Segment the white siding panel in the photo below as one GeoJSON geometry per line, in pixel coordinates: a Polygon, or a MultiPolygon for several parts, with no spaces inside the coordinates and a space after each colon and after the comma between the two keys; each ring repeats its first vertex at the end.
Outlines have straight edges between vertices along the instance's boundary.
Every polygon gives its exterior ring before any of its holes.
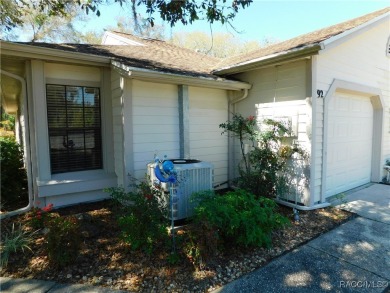
{"type": "MultiPolygon", "coordinates": [[[[284,103],[295,102],[304,104],[306,97],[310,97],[311,93],[307,89],[307,73],[307,61],[305,60],[285,64],[246,72],[234,75],[234,78],[245,81],[253,85],[247,98],[235,105],[235,111],[246,117],[252,115],[258,117],[264,115],[259,113],[258,108],[261,104],[284,103]]],[[[306,134],[306,126],[300,125],[298,140],[310,150],[310,142],[306,134]]],[[[234,161],[232,161],[233,166],[238,166],[242,159],[241,152],[238,141],[234,147],[234,161]]],[[[306,119],[307,112],[302,105],[303,112],[300,113],[306,117],[299,117],[300,123],[306,123],[306,119]]],[[[273,112],[271,105],[269,114],[271,119],[273,112]]],[[[238,176],[237,168],[235,176],[238,176]]],[[[299,111],[299,106],[297,110],[299,111]]]]}
{"type": "MultiPolygon", "coordinates": [[[[209,155],[216,155],[219,161],[220,159],[226,155],[227,156],[226,150],[226,146],[218,147],[209,145],[201,148],[194,148],[191,152],[191,156],[194,158],[199,159],[202,157],[209,155]]],[[[227,157],[224,158],[227,159],[227,157]]]]}
{"type": "Polygon", "coordinates": [[[146,172],[146,165],[154,159],[155,153],[162,159],[165,155],[169,158],[178,158],[180,153],[179,148],[179,125],[178,102],[178,89],[176,85],[163,84],[133,80],[132,110],[133,144],[133,152],[132,156],[134,163],[133,175],[139,179],[143,179],[146,172]]]}
{"type": "Polygon", "coordinates": [[[134,141],[141,141],[144,143],[153,143],[162,141],[171,142],[178,142],[178,138],[177,133],[174,132],[170,133],[165,132],[163,133],[158,133],[151,135],[143,133],[139,134],[138,133],[133,135],[134,139],[134,141]]]}
{"type": "MultiPolygon", "coordinates": [[[[380,89],[382,93],[382,97],[384,101],[384,131],[382,139],[382,156],[381,161],[384,163],[386,159],[390,159],[390,85],[389,81],[390,61],[386,54],[386,46],[389,35],[389,22],[382,22],[382,23],[372,27],[358,35],[337,46],[328,49],[322,52],[318,57],[318,61],[317,88],[323,90],[325,95],[334,80],[337,79],[360,84],[366,86],[380,89]]],[[[322,109],[318,107],[317,111],[322,109]]]]}
{"type": "MultiPolygon", "coordinates": [[[[145,134],[152,135],[164,133],[169,134],[176,134],[178,138],[179,136],[179,128],[178,124],[174,125],[162,125],[158,124],[150,125],[143,125],[138,123],[136,127],[134,127],[134,134],[145,134]]],[[[171,117],[173,118],[177,118],[178,121],[178,117],[171,117]]],[[[137,117],[133,117],[134,120],[137,117]]]]}
{"type": "MultiPolygon", "coordinates": [[[[134,164],[136,164],[140,162],[145,164],[145,165],[153,161],[154,160],[149,158],[151,157],[153,158],[153,157],[155,153],[160,156],[159,157],[159,158],[164,159],[164,154],[167,154],[167,158],[171,159],[172,158],[176,158],[179,156],[177,155],[179,152],[179,148],[177,149],[168,149],[156,150],[152,152],[143,151],[141,152],[136,152],[132,155],[134,155],[134,164]]],[[[146,168],[145,171],[146,173],[146,168]]]]}
{"type": "Polygon", "coordinates": [[[226,143],[224,140],[218,139],[193,139],[195,140],[191,140],[191,147],[193,150],[201,148],[206,148],[211,146],[214,147],[219,147],[226,148],[226,143]]]}
{"type": "Polygon", "coordinates": [[[253,85],[247,98],[236,105],[236,110],[244,116],[255,115],[255,105],[259,103],[280,102],[294,100],[303,100],[312,94],[306,92],[307,84],[306,70],[307,66],[307,61],[300,61],[281,65],[247,72],[235,75],[234,78],[245,81],[253,85]]]}
{"type": "Polygon", "coordinates": [[[309,109],[305,100],[296,100],[294,101],[283,102],[269,103],[262,103],[256,104],[257,111],[256,116],[258,121],[262,121],[263,119],[268,118],[277,120],[280,119],[289,118],[291,122],[294,139],[297,139],[300,144],[304,148],[309,151],[310,149],[310,142],[309,138],[307,134],[307,126],[311,125],[311,121],[308,121],[308,113],[309,109]]]}
{"type": "MultiPolygon", "coordinates": [[[[166,111],[164,111],[164,115],[159,116],[155,115],[152,116],[148,115],[140,115],[139,112],[133,115],[135,119],[135,121],[134,125],[143,125],[147,126],[148,125],[152,126],[156,125],[160,125],[162,126],[158,128],[158,130],[162,127],[167,127],[176,125],[179,118],[179,116],[173,111],[176,110],[177,112],[177,109],[168,108],[170,109],[166,111]],[[165,119],[165,115],[169,115],[170,111],[172,113],[171,117],[176,119],[165,119]]],[[[160,109],[159,110],[161,113],[160,109]]]]}
{"type": "MultiPolygon", "coordinates": [[[[161,105],[139,106],[135,106],[135,109],[133,115],[134,119],[134,123],[143,124],[143,120],[139,120],[145,117],[147,117],[150,119],[163,121],[166,117],[178,117],[178,108],[168,107],[166,106],[162,103],[161,105]],[[156,118],[159,117],[160,119],[156,118]]],[[[142,97],[134,97],[135,100],[140,99],[142,99],[142,97]]]]}
{"type": "MultiPolygon", "coordinates": [[[[174,141],[168,141],[164,139],[165,140],[157,141],[157,140],[151,143],[149,142],[140,142],[134,143],[134,153],[154,152],[158,152],[159,155],[162,160],[163,157],[165,155],[160,152],[162,151],[170,151],[173,149],[172,146],[176,146],[180,143],[178,139],[174,141]]],[[[153,156],[148,160],[153,161],[153,156]]]]}
{"type": "Polygon", "coordinates": [[[164,104],[164,107],[171,108],[176,108],[177,110],[177,101],[174,99],[168,97],[166,98],[161,97],[157,96],[158,97],[151,96],[153,97],[149,97],[146,99],[136,99],[133,101],[133,105],[135,106],[146,107],[157,107],[157,108],[162,104],[164,104]]]}
{"type": "Polygon", "coordinates": [[[214,185],[225,183],[228,179],[228,139],[226,135],[221,135],[222,130],[219,128],[219,124],[224,123],[228,118],[228,103],[227,92],[223,90],[210,89],[194,87],[189,87],[189,100],[190,104],[189,108],[190,118],[189,116],[190,140],[190,152],[191,158],[209,162],[214,165],[214,185]]]}

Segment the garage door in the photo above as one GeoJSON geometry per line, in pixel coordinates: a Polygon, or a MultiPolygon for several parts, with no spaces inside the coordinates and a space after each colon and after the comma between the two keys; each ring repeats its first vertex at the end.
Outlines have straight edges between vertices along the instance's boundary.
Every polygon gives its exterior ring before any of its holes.
{"type": "Polygon", "coordinates": [[[370,182],[371,176],[372,143],[373,131],[373,109],[369,97],[356,96],[344,93],[336,92],[334,96],[329,103],[328,120],[327,164],[326,196],[331,196],[370,182]]]}

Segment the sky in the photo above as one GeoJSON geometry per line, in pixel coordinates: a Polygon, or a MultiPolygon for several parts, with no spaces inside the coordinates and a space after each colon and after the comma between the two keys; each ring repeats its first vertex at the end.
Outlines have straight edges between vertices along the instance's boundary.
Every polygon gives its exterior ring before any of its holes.
{"type": "MultiPolygon", "coordinates": [[[[277,0],[271,1],[259,0],[255,0],[252,4],[244,10],[240,10],[233,22],[236,31],[228,25],[212,24],[212,32],[228,32],[233,34],[240,39],[246,41],[256,40],[261,42],[267,39],[272,39],[281,41],[322,28],[364,15],[377,10],[390,6],[390,0],[362,0],[358,1],[346,0],[335,0],[321,1],[317,0],[305,1],[285,1],[277,0]]],[[[84,29],[94,29],[101,30],[110,25],[115,25],[117,16],[126,15],[126,12],[118,5],[113,5],[106,9],[103,7],[100,9],[102,14],[100,17],[92,17],[84,29]]],[[[205,21],[200,20],[190,25],[184,26],[178,23],[174,28],[170,28],[169,24],[165,25],[168,36],[177,32],[188,31],[204,31],[210,34],[210,25],[205,21]]],[[[155,15],[156,23],[159,24],[158,15],[155,15]]]]}

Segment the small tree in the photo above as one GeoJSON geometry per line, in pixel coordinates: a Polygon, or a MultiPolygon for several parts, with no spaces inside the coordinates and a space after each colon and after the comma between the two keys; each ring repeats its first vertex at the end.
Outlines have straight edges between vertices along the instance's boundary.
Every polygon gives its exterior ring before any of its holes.
{"type": "Polygon", "coordinates": [[[264,128],[261,132],[257,129],[256,120],[252,115],[246,118],[239,114],[234,114],[233,119],[219,125],[219,127],[224,129],[222,134],[227,132],[234,137],[238,138],[240,142],[241,152],[244,163],[244,168],[239,167],[239,178],[236,180],[238,187],[249,191],[258,196],[274,197],[279,191],[285,193],[291,183],[292,178],[296,178],[289,173],[295,172],[290,163],[293,154],[298,154],[306,159],[307,154],[302,149],[297,146],[291,146],[285,143],[285,137],[291,135],[289,127],[280,122],[270,119],[265,119],[263,122],[264,128]],[[247,154],[245,154],[245,141],[251,142],[253,146],[252,150],[247,154]]]}
{"type": "Polygon", "coordinates": [[[245,141],[249,141],[253,143],[255,142],[258,135],[256,128],[256,120],[254,116],[250,116],[246,118],[239,114],[233,114],[232,120],[220,124],[219,127],[225,129],[221,134],[227,133],[234,137],[239,138],[241,152],[244,162],[246,172],[250,174],[250,165],[245,154],[245,141]]]}

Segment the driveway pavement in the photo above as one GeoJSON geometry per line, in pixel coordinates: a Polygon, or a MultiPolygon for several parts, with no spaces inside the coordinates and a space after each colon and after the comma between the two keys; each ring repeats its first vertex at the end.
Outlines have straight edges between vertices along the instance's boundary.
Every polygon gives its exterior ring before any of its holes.
{"type": "Polygon", "coordinates": [[[375,184],[364,188],[347,193],[342,208],[350,210],[356,213],[360,216],[315,239],[295,250],[274,260],[267,265],[218,289],[213,293],[260,292],[341,292],[390,292],[390,185],[375,184]]]}

